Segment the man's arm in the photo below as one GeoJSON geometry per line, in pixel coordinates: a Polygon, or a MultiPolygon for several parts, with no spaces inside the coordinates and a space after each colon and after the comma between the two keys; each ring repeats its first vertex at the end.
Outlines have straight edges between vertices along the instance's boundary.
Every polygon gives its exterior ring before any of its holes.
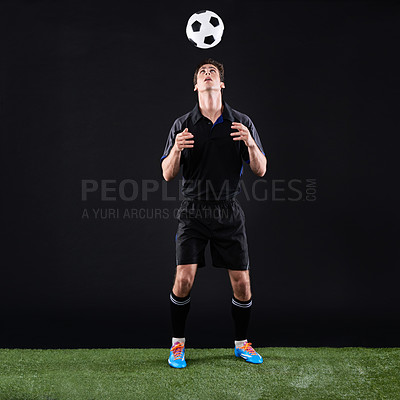
{"type": "Polygon", "coordinates": [[[250,159],[250,164],[249,162],[250,167],[254,174],[258,175],[258,176],[262,177],[265,175],[267,167],[267,160],[266,158],[257,145],[253,139],[254,145],[250,146],[248,146],[248,150],[250,159]]]}
{"type": "Polygon", "coordinates": [[[231,136],[233,136],[233,140],[242,140],[248,148],[250,167],[253,173],[261,177],[265,175],[267,167],[267,160],[265,155],[261,151],[254,140],[246,126],[240,123],[232,122],[232,129],[236,129],[239,131],[231,133],[231,136]]]}
{"type": "Polygon", "coordinates": [[[194,140],[188,140],[194,137],[189,131],[187,127],[184,131],[176,135],[175,143],[171,150],[169,155],[165,158],[163,160],[161,164],[163,173],[163,176],[166,181],[172,180],[178,174],[180,167],[181,152],[185,148],[194,148],[194,140]]]}

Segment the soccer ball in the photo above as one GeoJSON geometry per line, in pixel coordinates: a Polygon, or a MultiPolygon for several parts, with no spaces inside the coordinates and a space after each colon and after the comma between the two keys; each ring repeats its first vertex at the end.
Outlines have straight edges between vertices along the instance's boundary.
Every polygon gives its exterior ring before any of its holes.
{"type": "Polygon", "coordinates": [[[186,28],[186,33],[189,40],[196,46],[202,49],[206,49],[214,47],[221,41],[224,28],[223,20],[214,12],[207,10],[203,10],[195,13],[189,19],[186,28]]]}

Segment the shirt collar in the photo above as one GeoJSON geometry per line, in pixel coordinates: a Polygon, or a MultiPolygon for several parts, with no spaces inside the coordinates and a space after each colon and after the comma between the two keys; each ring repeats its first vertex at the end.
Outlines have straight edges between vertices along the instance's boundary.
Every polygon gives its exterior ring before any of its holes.
{"type": "MultiPolygon", "coordinates": [[[[228,120],[232,122],[234,121],[234,119],[231,107],[225,102],[223,101],[224,108],[222,114],[223,120],[228,120]]],[[[196,104],[192,111],[191,112],[191,120],[193,124],[196,124],[203,116],[200,111],[198,102],[196,104]]]]}

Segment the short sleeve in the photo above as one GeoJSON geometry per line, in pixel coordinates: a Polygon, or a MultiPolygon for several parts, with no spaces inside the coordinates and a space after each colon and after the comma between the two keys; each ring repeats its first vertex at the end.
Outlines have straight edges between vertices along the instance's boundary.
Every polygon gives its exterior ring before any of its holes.
{"type": "MultiPolygon", "coordinates": [[[[247,127],[256,144],[259,148],[263,155],[265,156],[265,154],[264,149],[262,145],[261,140],[255,126],[250,118],[248,118],[248,120],[243,124],[247,126],[247,127]]],[[[242,158],[245,162],[249,164],[250,163],[250,159],[247,147],[243,141],[240,141],[241,150],[241,154],[242,158]]]]}
{"type": "MultiPolygon", "coordinates": [[[[160,159],[160,165],[162,161],[162,160],[168,156],[175,143],[175,141],[176,135],[182,131],[182,124],[181,122],[178,118],[174,123],[171,128],[167,139],[162,157],[160,159]]],[[[181,159],[181,165],[182,163],[182,157],[181,159]]]]}

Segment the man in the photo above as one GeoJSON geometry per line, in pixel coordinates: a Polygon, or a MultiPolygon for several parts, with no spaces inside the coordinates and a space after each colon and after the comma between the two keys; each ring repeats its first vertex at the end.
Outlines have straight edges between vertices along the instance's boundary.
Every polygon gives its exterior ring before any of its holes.
{"type": "Polygon", "coordinates": [[[253,123],[248,116],[232,109],[222,98],[222,91],[225,87],[223,64],[208,58],[196,68],[194,75],[194,89],[198,94],[198,103],[193,110],[175,121],[170,131],[161,161],[162,172],[165,180],[170,181],[178,174],[181,164],[183,168],[183,183],[182,190],[184,198],[177,214],[179,222],[176,237],[176,272],[174,284],[170,296],[171,315],[173,332],[172,345],[168,361],[170,366],[177,368],[186,368],[185,353],[185,324],[190,306],[190,294],[195,277],[197,268],[205,265],[204,252],[209,239],[213,266],[228,269],[233,292],[232,305],[232,313],[235,330],[235,355],[251,363],[259,364],[264,361],[247,340],[247,328],[249,323],[252,300],[249,271],[249,262],[244,213],[235,197],[240,192],[239,183],[243,168],[242,160],[248,163],[255,174],[261,177],[266,173],[267,160],[258,134],[253,123]]]}

